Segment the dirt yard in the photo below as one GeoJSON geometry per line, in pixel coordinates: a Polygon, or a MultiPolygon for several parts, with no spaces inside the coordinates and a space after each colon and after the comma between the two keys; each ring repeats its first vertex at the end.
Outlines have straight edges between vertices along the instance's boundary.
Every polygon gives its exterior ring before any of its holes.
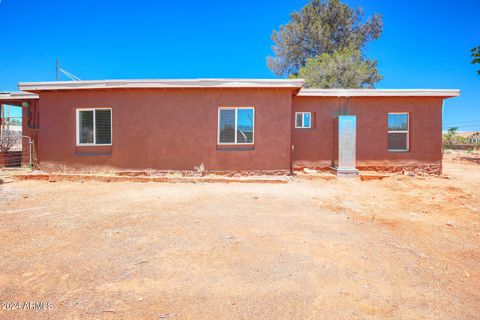
{"type": "Polygon", "coordinates": [[[480,319],[480,165],[448,155],[444,169],[445,177],[415,177],[399,175],[381,180],[363,181],[348,178],[339,180],[296,180],[287,184],[198,183],[194,184],[18,181],[10,182],[4,176],[0,191],[0,303],[0,319],[480,319]],[[11,310],[11,302],[51,302],[47,310],[11,310]]]}

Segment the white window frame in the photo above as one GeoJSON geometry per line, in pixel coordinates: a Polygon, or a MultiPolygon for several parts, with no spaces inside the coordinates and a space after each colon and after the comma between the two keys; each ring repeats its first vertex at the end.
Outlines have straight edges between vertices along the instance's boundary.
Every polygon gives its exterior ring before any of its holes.
{"type": "Polygon", "coordinates": [[[219,107],[218,110],[217,136],[217,144],[220,145],[253,145],[255,141],[255,107],[219,107]],[[252,124],[253,128],[252,137],[252,142],[237,142],[237,138],[238,112],[239,109],[251,109],[253,112],[252,124]],[[234,142],[220,142],[220,124],[221,124],[220,120],[220,116],[221,110],[235,110],[235,129],[234,142]]]}
{"type": "Polygon", "coordinates": [[[113,142],[113,115],[112,108],[104,107],[100,107],[96,108],[76,108],[76,146],[111,146],[113,142]],[[109,144],[97,144],[96,141],[96,114],[95,110],[110,110],[110,125],[111,143],[109,144]],[[80,132],[79,119],[79,115],[81,111],[93,111],[93,143],[80,143],[80,132]]]}
{"type": "Polygon", "coordinates": [[[310,112],[295,112],[295,128],[302,129],[308,129],[312,128],[312,113],[310,112]],[[304,125],[304,115],[306,114],[310,114],[310,125],[308,127],[304,125]],[[300,114],[302,115],[302,124],[301,126],[297,126],[297,115],[300,114]]]}
{"type": "Polygon", "coordinates": [[[410,133],[409,135],[410,127],[410,116],[409,112],[388,112],[387,117],[387,132],[388,130],[387,137],[387,144],[388,142],[388,134],[393,133],[406,133],[406,149],[388,149],[389,152],[409,152],[410,150],[410,143],[409,139],[410,133]],[[407,129],[405,130],[389,130],[388,127],[388,116],[392,114],[406,114],[407,116],[407,129]]]}

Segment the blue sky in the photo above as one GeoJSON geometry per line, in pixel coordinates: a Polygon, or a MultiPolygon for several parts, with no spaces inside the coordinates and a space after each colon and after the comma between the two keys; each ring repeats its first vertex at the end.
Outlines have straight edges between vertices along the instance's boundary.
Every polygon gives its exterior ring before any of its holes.
{"type": "MultiPolygon", "coordinates": [[[[301,9],[306,0],[180,1],[112,1],[84,0],[74,1],[0,0],[0,90],[16,90],[18,81],[42,81],[55,80],[55,58],[60,58],[62,67],[83,79],[235,77],[269,78],[274,76],[266,65],[265,57],[271,54],[271,31],[289,20],[290,11],[301,9]]],[[[445,126],[458,125],[462,131],[480,130],[480,78],[474,71],[479,68],[470,64],[469,52],[472,47],[480,45],[480,30],[478,17],[480,1],[476,0],[423,0],[383,1],[361,0],[346,0],[349,5],[363,7],[367,16],[375,12],[383,14],[384,30],[381,38],[369,45],[368,56],[379,60],[379,69],[384,78],[376,87],[381,88],[458,88],[462,90],[462,97],[446,100],[444,114],[445,126]]]]}

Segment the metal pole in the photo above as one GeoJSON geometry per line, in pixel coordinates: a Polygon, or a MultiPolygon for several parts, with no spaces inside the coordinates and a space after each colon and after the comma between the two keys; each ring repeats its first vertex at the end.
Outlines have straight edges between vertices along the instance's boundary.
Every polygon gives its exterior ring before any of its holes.
{"type": "Polygon", "coordinates": [[[292,145],[291,148],[292,159],[291,160],[292,164],[291,165],[291,169],[292,177],[296,176],[295,175],[294,170],[294,158],[295,160],[294,153],[294,145],[292,145]]]}
{"type": "Polygon", "coordinates": [[[32,151],[33,142],[31,139],[29,142],[29,164],[30,168],[33,168],[32,158],[32,154],[33,150],[32,151]]]}
{"type": "Polygon", "coordinates": [[[28,139],[29,147],[29,164],[30,168],[33,168],[32,156],[33,148],[32,149],[33,145],[33,140],[28,136],[22,136],[22,138],[26,138],[28,139]]]}
{"type": "Polygon", "coordinates": [[[56,62],[56,81],[59,81],[59,77],[60,67],[59,60],[57,57],[56,62]]]}

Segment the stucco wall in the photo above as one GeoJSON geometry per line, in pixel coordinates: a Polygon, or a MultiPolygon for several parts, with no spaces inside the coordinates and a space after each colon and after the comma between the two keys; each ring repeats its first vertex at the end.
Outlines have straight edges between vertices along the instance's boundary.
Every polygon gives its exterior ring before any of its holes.
{"type": "Polygon", "coordinates": [[[81,168],[102,166],[120,169],[155,169],[192,170],[203,162],[207,170],[286,170],[290,169],[291,121],[291,108],[292,92],[288,89],[138,89],[129,90],[117,89],[115,90],[92,90],[61,92],[46,92],[40,94],[40,130],[38,147],[40,167],[47,168],[52,166],[65,165],[74,168],[81,168]],[[222,106],[255,106],[255,145],[240,149],[217,146],[217,135],[218,109],[222,106]],[[112,107],[112,147],[76,147],[76,108],[93,108],[96,107],[112,107]]]}
{"type": "Polygon", "coordinates": [[[357,166],[363,167],[428,166],[440,166],[442,157],[442,142],[441,138],[442,122],[442,98],[420,97],[361,97],[349,98],[346,104],[344,98],[326,97],[293,97],[293,112],[307,111],[315,113],[314,128],[310,129],[295,129],[292,123],[293,141],[295,148],[295,165],[302,167],[329,167],[331,163],[333,147],[333,124],[332,117],[337,113],[357,115],[357,166]],[[387,135],[388,129],[387,116],[388,112],[410,112],[410,150],[406,152],[388,152],[387,147],[387,135]]]}

